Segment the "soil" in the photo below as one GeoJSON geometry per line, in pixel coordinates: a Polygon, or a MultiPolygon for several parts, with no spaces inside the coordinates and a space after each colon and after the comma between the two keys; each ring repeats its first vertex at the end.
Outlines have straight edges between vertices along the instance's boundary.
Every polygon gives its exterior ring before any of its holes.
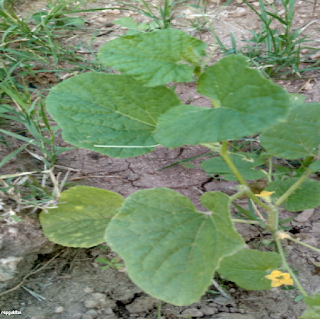
{"type": "MultiPolygon", "coordinates": [[[[37,219],[38,212],[21,214],[24,221],[13,225],[0,224],[0,292],[0,310],[21,310],[22,318],[29,319],[86,319],[157,318],[158,301],[150,297],[132,283],[123,269],[103,268],[94,260],[98,257],[114,258],[115,254],[106,247],[94,247],[90,249],[69,249],[50,243],[43,235],[37,219]],[[7,293],[8,289],[18,287],[7,293]]],[[[131,159],[116,159],[90,151],[78,149],[59,154],[57,165],[72,168],[71,180],[84,185],[93,186],[117,192],[126,197],[137,190],[158,187],[169,187],[190,198],[199,210],[204,210],[199,200],[202,193],[208,191],[221,191],[232,195],[234,183],[208,177],[199,165],[206,157],[207,149],[199,146],[186,146],[181,148],[167,149],[160,147],[151,153],[131,159]],[[177,165],[164,169],[164,167],[194,156],[200,156],[186,165],[177,165]]],[[[162,305],[162,319],[185,318],[224,319],[297,319],[304,309],[304,303],[293,301],[300,293],[296,290],[272,289],[268,291],[246,291],[227,281],[218,280],[229,292],[232,299],[208,292],[199,302],[187,307],[178,307],[167,304],[162,305]]],[[[246,44],[242,40],[250,38],[250,29],[260,31],[259,19],[240,1],[232,1],[229,6],[217,10],[219,1],[211,1],[208,6],[209,18],[222,42],[230,46],[230,32],[233,32],[239,46],[246,44]]],[[[110,24],[117,18],[131,15],[136,22],[144,22],[146,18],[131,11],[107,10],[84,13],[87,29],[72,33],[65,41],[71,46],[90,41],[95,30],[101,35],[94,39],[91,49],[96,50],[106,42],[125,32],[120,26],[110,24]]],[[[302,284],[308,293],[313,294],[320,290],[320,255],[292,242],[285,245],[289,262],[299,274],[302,284]]],[[[281,218],[297,217],[287,224],[293,235],[310,244],[318,247],[320,238],[320,208],[311,211],[293,214],[282,211],[281,218]]],[[[314,71],[303,76],[311,76],[311,80],[284,76],[276,82],[292,93],[298,92],[307,96],[307,101],[320,101],[320,72],[314,71]]],[[[312,18],[313,1],[297,1],[296,16],[293,27],[298,28],[314,20],[304,31],[316,40],[319,27],[320,9],[319,3],[312,18]]],[[[188,21],[177,16],[183,13],[189,16],[189,9],[180,5],[176,11],[173,26],[184,30],[210,44],[214,43],[210,32],[192,30],[188,21]]],[[[194,83],[176,85],[176,92],[184,102],[206,107],[211,102],[197,94],[194,83]]],[[[12,160],[1,173],[17,172],[22,168],[30,170],[40,169],[38,161],[23,151],[16,160],[12,160]]],[[[271,238],[258,227],[240,224],[237,229],[244,236],[249,247],[257,247],[263,239],[271,238]]],[[[16,11],[25,16],[45,8],[44,0],[21,1],[16,4],[16,11]]],[[[117,3],[98,1],[85,3],[85,8],[118,7],[117,3]]],[[[211,54],[214,62],[221,57],[212,44],[208,50],[211,54]]],[[[49,77],[44,84],[54,85],[55,80],[49,77]]],[[[0,152],[1,158],[11,151],[3,148],[0,152]]],[[[315,46],[319,46],[319,42],[311,42],[315,46]]],[[[86,55],[84,48],[79,54],[86,55]]],[[[60,146],[69,146],[61,141],[60,146]]],[[[37,81],[31,77],[28,81],[37,81]]],[[[162,3],[157,0],[154,4],[162,3]]]]}

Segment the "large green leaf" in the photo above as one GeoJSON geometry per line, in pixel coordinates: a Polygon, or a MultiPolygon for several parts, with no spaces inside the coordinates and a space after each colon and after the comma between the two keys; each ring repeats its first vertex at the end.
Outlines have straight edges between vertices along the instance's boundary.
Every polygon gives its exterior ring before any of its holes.
{"type": "Polygon", "coordinates": [[[183,31],[175,29],[168,29],[149,33],[143,33],[127,36],[123,36],[114,40],[110,41],[101,48],[98,55],[101,62],[106,65],[132,75],[147,86],[155,86],[167,84],[172,81],[177,82],[189,82],[193,80],[193,73],[196,67],[202,63],[202,58],[205,54],[206,43],[191,37],[183,31]],[[190,65],[183,63],[184,61],[190,63],[190,65]]]}
{"type": "Polygon", "coordinates": [[[114,157],[134,157],[152,151],[156,143],[153,137],[158,117],[172,107],[182,103],[173,91],[165,87],[146,88],[129,76],[90,72],[69,79],[54,87],[47,97],[47,108],[49,113],[60,125],[63,131],[63,137],[68,143],[114,157]],[[107,145],[107,148],[96,147],[95,145],[107,145]],[[127,148],[120,147],[127,146],[127,148]]]}
{"type": "Polygon", "coordinates": [[[224,276],[229,280],[234,282],[241,287],[248,290],[266,290],[271,288],[271,280],[264,277],[281,265],[281,257],[279,254],[272,252],[261,252],[256,250],[244,249],[231,256],[229,256],[223,259],[218,270],[218,272],[224,276]]]}
{"type": "Polygon", "coordinates": [[[310,297],[304,297],[304,301],[307,305],[312,306],[320,306],[320,294],[315,294],[317,295],[314,295],[310,297]]]}
{"type": "Polygon", "coordinates": [[[229,139],[234,139],[258,133],[283,120],[287,113],[290,105],[288,95],[284,89],[261,76],[258,71],[248,68],[246,60],[243,56],[233,55],[224,58],[208,69],[199,77],[198,92],[212,99],[213,103],[217,108],[211,109],[189,105],[179,106],[171,109],[159,118],[155,137],[158,142],[167,147],[175,147],[187,144],[193,145],[210,142],[217,142],[229,139]]]}
{"type": "Polygon", "coordinates": [[[51,209],[47,213],[43,211],[40,214],[40,221],[45,235],[51,241],[55,243],[70,247],[83,247],[88,248],[104,242],[104,236],[105,230],[112,217],[117,214],[124,200],[122,196],[117,193],[97,188],[84,186],[76,186],[65,191],[61,195],[60,202],[57,208],[51,209]]]}
{"type": "MultiPolygon", "coordinates": [[[[233,162],[241,174],[244,179],[249,180],[254,180],[261,179],[267,176],[260,170],[254,169],[256,167],[261,165],[265,162],[263,158],[256,154],[248,154],[247,152],[246,156],[239,154],[231,154],[230,157],[233,162]]],[[[207,160],[202,163],[202,167],[207,173],[211,174],[215,174],[222,175],[225,180],[229,181],[233,181],[237,180],[231,170],[221,157],[214,157],[207,160]]]]}
{"type": "Polygon", "coordinates": [[[243,241],[240,235],[236,232],[230,219],[229,208],[229,196],[219,192],[212,192],[206,193],[200,198],[203,204],[210,212],[204,213],[197,210],[188,198],[172,190],[165,188],[155,188],[155,189],[139,191],[129,196],[126,200],[120,211],[109,224],[106,231],[106,242],[124,259],[129,276],[134,282],[152,296],[175,305],[187,305],[197,301],[209,286],[215,270],[219,265],[220,259],[235,252],[243,247],[243,241]]]}
{"type": "MultiPolygon", "coordinates": [[[[314,208],[320,205],[320,183],[312,179],[306,179],[294,193],[290,195],[284,204],[284,209],[290,212],[296,212],[308,209],[314,208]]],[[[299,178],[291,178],[284,180],[279,180],[271,182],[264,190],[271,191],[275,191],[275,194],[272,194],[272,197],[279,197],[283,195],[299,178]]]]}
{"type": "Polygon", "coordinates": [[[304,311],[301,317],[298,318],[301,319],[319,319],[320,317],[320,307],[311,307],[313,308],[308,308],[308,309],[304,311]]]}
{"type": "Polygon", "coordinates": [[[273,126],[261,134],[261,143],[268,152],[275,156],[290,159],[295,159],[308,156],[317,156],[319,151],[320,139],[320,103],[309,103],[296,106],[291,110],[286,122],[273,126]]]}
{"type": "Polygon", "coordinates": [[[315,172],[320,172],[320,160],[316,160],[318,161],[314,161],[313,164],[312,162],[308,168],[315,172]]]}

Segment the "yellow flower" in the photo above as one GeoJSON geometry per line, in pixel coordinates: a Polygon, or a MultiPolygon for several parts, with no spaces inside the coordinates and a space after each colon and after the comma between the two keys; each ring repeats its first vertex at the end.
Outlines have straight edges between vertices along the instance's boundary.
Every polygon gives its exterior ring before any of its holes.
{"type": "Polygon", "coordinates": [[[255,196],[263,198],[267,198],[272,194],[276,192],[272,191],[274,192],[263,191],[259,194],[255,194],[255,196]]]}
{"type": "Polygon", "coordinates": [[[281,271],[273,270],[270,275],[264,277],[272,281],[271,286],[272,287],[278,287],[284,284],[285,285],[293,285],[294,283],[293,279],[291,278],[289,273],[282,273],[281,271]]]}

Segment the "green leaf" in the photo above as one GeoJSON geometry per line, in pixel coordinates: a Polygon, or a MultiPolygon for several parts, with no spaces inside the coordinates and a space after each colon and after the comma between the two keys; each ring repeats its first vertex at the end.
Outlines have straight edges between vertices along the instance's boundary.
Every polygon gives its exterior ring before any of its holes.
{"type": "Polygon", "coordinates": [[[304,301],[307,305],[312,306],[320,306],[320,294],[315,294],[317,295],[314,295],[310,297],[304,297],[304,301]]]}
{"type": "Polygon", "coordinates": [[[129,196],[126,200],[120,211],[109,224],[106,231],[106,243],[124,259],[129,277],[147,293],[154,297],[175,305],[186,305],[196,302],[203,295],[210,284],[215,270],[219,265],[221,258],[230,255],[243,247],[243,240],[234,228],[230,218],[229,207],[229,196],[219,192],[207,192],[201,198],[201,202],[210,212],[206,213],[198,211],[187,197],[167,188],[155,188],[155,189],[139,191],[129,196]]]}
{"type": "Polygon", "coordinates": [[[124,17],[117,19],[112,23],[117,24],[129,29],[138,29],[138,24],[134,21],[132,17],[124,17]]]}
{"type": "MultiPolygon", "coordinates": [[[[284,209],[290,212],[296,212],[308,209],[314,208],[320,205],[320,183],[312,179],[307,178],[296,191],[288,197],[287,201],[284,204],[284,209]]],[[[264,190],[269,191],[275,191],[275,194],[270,195],[273,197],[279,197],[283,195],[299,178],[291,178],[284,180],[279,180],[271,182],[264,190]]]]}
{"type": "Polygon", "coordinates": [[[153,137],[158,117],[172,107],[182,103],[175,93],[166,87],[146,88],[129,76],[89,72],[66,80],[54,87],[50,92],[46,100],[48,113],[59,123],[63,131],[63,138],[71,144],[114,157],[134,157],[152,151],[155,147],[156,143],[153,137]],[[96,147],[95,145],[107,145],[107,148],[96,147]]]}
{"type": "Polygon", "coordinates": [[[66,191],[62,192],[59,204],[57,208],[51,209],[47,213],[43,211],[40,214],[40,221],[45,235],[50,241],[64,246],[73,247],[83,247],[88,248],[103,243],[105,230],[112,217],[117,214],[124,200],[122,196],[117,193],[97,188],[84,186],[76,186],[66,191]]]}
{"type": "MultiPolygon", "coordinates": [[[[266,176],[263,172],[259,170],[255,170],[254,168],[261,165],[265,163],[262,157],[254,153],[250,154],[246,153],[246,156],[239,154],[231,154],[230,157],[233,162],[245,180],[255,180],[260,179],[266,177],[266,176]]],[[[233,181],[237,180],[233,174],[231,170],[221,157],[215,157],[207,160],[202,163],[202,167],[207,173],[211,174],[215,174],[222,175],[225,180],[229,181],[233,181]]]]}
{"type": "Polygon", "coordinates": [[[268,152],[275,156],[287,159],[297,159],[301,157],[312,156],[317,156],[319,150],[320,140],[320,103],[308,103],[306,104],[300,105],[293,107],[285,123],[282,123],[274,126],[261,134],[260,139],[262,146],[267,149],[268,152]]]}
{"type": "MultiPolygon", "coordinates": [[[[101,63],[119,70],[127,74],[131,74],[147,86],[155,86],[167,84],[172,81],[177,82],[189,82],[193,80],[194,64],[189,65],[182,62],[195,61],[195,56],[204,57],[205,53],[206,44],[198,39],[191,37],[182,31],[175,29],[167,29],[153,32],[120,37],[114,40],[110,41],[100,49],[98,56],[101,63]]],[[[199,60],[198,65],[202,62],[199,60]]]]}
{"type": "Polygon", "coordinates": [[[211,98],[217,108],[211,109],[189,105],[177,106],[160,116],[155,137],[158,142],[167,147],[178,147],[186,144],[195,145],[202,143],[218,142],[229,139],[234,139],[258,133],[279,122],[286,116],[290,105],[288,95],[284,89],[261,76],[258,71],[248,68],[246,60],[243,56],[231,55],[224,58],[205,71],[200,77],[198,85],[198,92],[211,98]]]}
{"type": "Polygon", "coordinates": [[[299,94],[293,93],[289,93],[289,95],[290,101],[292,106],[297,106],[305,103],[306,97],[306,96],[299,94]]]}
{"type": "Polygon", "coordinates": [[[305,311],[299,319],[319,319],[320,317],[320,307],[312,307],[314,308],[310,309],[305,310],[305,311]]]}
{"type": "Polygon", "coordinates": [[[234,282],[242,288],[249,290],[266,290],[271,288],[271,280],[264,277],[272,272],[271,271],[277,269],[281,264],[281,257],[279,254],[272,252],[262,252],[255,250],[243,249],[233,255],[224,258],[221,263],[218,272],[229,280],[234,282]]]}
{"type": "Polygon", "coordinates": [[[315,172],[320,172],[320,160],[318,160],[316,161],[311,164],[310,165],[308,168],[315,172]]]}

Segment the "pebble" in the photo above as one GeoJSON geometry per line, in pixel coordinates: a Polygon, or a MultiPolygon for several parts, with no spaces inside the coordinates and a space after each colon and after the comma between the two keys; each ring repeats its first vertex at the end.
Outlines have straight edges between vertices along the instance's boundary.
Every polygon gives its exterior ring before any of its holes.
{"type": "Polygon", "coordinates": [[[319,51],[314,54],[310,56],[312,60],[320,59],[320,51],[319,51]]]}
{"type": "Polygon", "coordinates": [[[188,317],[186,316],[192,317],[199,318],[204,316],[204,313],[198,309],[196,308],[187,308],[189,309],[185,309],[181,314],[183,316],[188,317]]]}
{"type": "Polygon", "coordinates": [[[303,223],[309,220],[310,218],[313,214],[315,209],[309,209],[305,210],[296,217],[294,219],[296,222],[303,223]]]}
{"type": "Polygon", "coordinates": [[[217,304],[225,306],[226,305],[232,304],[232,301],[231,300],[227,298],[222,296],[217,296],[219,297],[214,298],[213,302],[217,304]]]}
{"type": "Polygon", "coordinates": [[[82,318],[82,314],[80,313],[76,313],[72,315],[71,318],[74,319],[81,319],[82,318]]]}
{"type": "Polygon", "coordinates": [[[55,313],[62,313],[64,311],[64,307],[60,306],[55,309],[55,313]]]}
{"type": "Polygon", "coordinates": [[[88,308],[95,308],[99,306],[99,305],[98,301],[94,300],[85,300],[84,303],[85,307],[88,308]]]}
{"type": "Polygon", "coordinates": [[[83,291],[86,293],[92,293],[93,291],[93,289],[89,287],[86,287],[86,289],[85,287],[83,291]]]}
{"type": "Polygon", "coordinates": [[[94,319],[98,317],[98,313],[94,310],[92,309],[88,311],[84,314],[86,315],[90,315],[93,319],[94,317],[94,319]]]}
{"type": "Polygon", "coordinates": [[[207,316],[212,315],[218,313],[218,309],[214,307],[204,306],[203,305],[200,309],[203,314],[207,316]]]}
{"type": "Polygon", "coordinates": [[[243,16],[247,15],[247,10],[244,8],[237,8],[236,10],[231,13],[236,17],[243,17],[243,16]]]}
{"type": "Polygon", "coordinates": [[[256,319],[252,316],[247,314],[225,313],[221,313],[219,314],[214,316],[209,319],[256,319]]]}

